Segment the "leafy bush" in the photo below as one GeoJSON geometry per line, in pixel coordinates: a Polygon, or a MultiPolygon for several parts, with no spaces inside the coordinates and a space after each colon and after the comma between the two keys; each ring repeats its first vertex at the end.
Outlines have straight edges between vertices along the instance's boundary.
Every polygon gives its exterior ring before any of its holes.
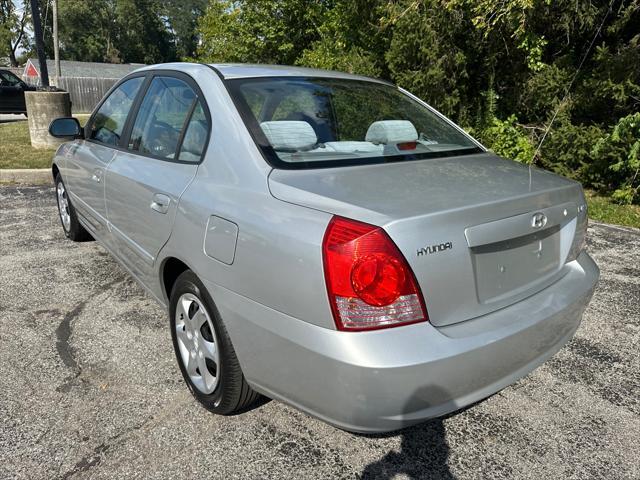
{"type": "Polygon", "coordinates": [[[523,86],[521,97],[519,99],[516,107],[519,115],[522,120],[528,123],[535,122],[539,122],[547,120],[549,113],[555,111],[564,95],[567,86],[570,81],[571,69],[565,69],[558,65],[552,64],[543,67],[531,75],[523,86]]]}
{"type": "MultiPolygon", "coordinates": [[[[541,149],[538,160],[541,166],[563,176],[577,180],[586,187],[593,188],[612,197],[614,201],[623,204],[640,203],[640,112],[621,118],[608,134],[598,126],[573,125],[565,117],[558,121],[549,132],[541,149]]],[[[524,163],[530,163],[534,156],[537,143],[525,126],[519,124],[516,117],[513,115],[504,120],[493,117],[484,128],[468,129],[470,134],[475,136],[498,155],[524,163]]]]}
{"type": "Polygon", "coordinates": [[[427,1],[408,3],[396,12],[391,5],[395,2],[389,2],[389,14],[394,23],[393,31],[385,57],[393,81],[417,95],[446,115],[465,122],[468,94],[467,90],[472,83],[469,78],[468,65],[469,57],[474,51],[466,44],[476,39],[471,33],[467,38],[456,37],[456,32],[463,30],[472,31],[469,19],[445,8],[437,8],[436,2],[427,1]]]}
{"type": "Polygon", "coordinates": [[[497,154],[506,158],[518,161],[522,163],[530,163],[533,158],[535,150],[535,146],[525,129],[517,123],[517,118],[513,115],[502,121],[497,118],[493,118],[489,126],[479,131],[478,136],[483,143],[497,154]]]}
{"type": "Polygon", "coordinates": [[[311,48],[305,50],[296,63],[300,65],[309,67],[342,71],[375,77],[380,76],[380,71],[376,66],[375,62],[370,53],[355,45],[347,50],[342,44],[326,39],[322,39],[312,44],[311,48]]]}
{"type": "Polygon", "coordinates": [[[621,118],[610,133],[606,135],[597,142],[591,153],[592,161],[587,170],[589,178],[593,185],[607,192],[611,192],[614,199],[620,203],[629,204],[640,201],[640,112],[621,118]]]}
{"type": "Polygon", "coordinates": [[[589,168],[592,161],[591,153],[596,143],[604,136],[604,132],[598,127],[594,126],[574,125],[565,120],[555,123],[546,138],[540,152],[540,165],[561,175],[585,183],[595,188],[594,182],[589,179],[589,168]]]}

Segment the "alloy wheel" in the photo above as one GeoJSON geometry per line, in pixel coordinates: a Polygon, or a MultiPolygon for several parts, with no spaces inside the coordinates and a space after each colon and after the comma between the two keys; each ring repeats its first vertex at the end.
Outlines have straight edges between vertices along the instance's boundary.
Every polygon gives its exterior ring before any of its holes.
{"type": "Polygon", "coordinates": [[[64,229],[68,232],[70,229],[71,223],[71,219],[69,203],[68,196],[65,188],[63,182],[58,182],[57,187],[57,199],[58,203],[59,213],[64,229]]]}
{"type": "Polygon", "coordinates": [[[218,384],[220,375],[218,341],[209,315],[200,299],[188,292],[179,297],[176,305],[175,318],[175,325],[177,341],[182,362],[189,377],[194,386],[202,393],[209,394],[213,392],[218,384]]]}

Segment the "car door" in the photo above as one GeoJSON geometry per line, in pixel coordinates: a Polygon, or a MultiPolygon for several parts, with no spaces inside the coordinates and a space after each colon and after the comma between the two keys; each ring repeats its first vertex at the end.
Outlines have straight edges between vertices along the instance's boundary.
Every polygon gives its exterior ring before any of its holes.
{"type": "Polygon", "coordinates": [[[155,72],[152,77],[128,129],[127,148],[117,152],[106,171],[105,196],[110,230],[117,247],[118,254],[132,271],[144,282],[150,281],[155,260],[160,250],[169,238],[180,197],[195,175],[208,141],[210,127],[210,116],[202,95],[194,81],[187,76],[176,72],[155,72]]]}
{"type": "Polygon", "coordinates": [[[145,80],[145,76],[137,76],[125,80],[113,89],[94,112],[85,129],[85,140],[77,140],[71,148],[67,157],[63,178],[70,193],[72,202],[89,230],[108,244],[106,205],[104,199],[104,176],[106,167],[113,159],[116,149],[120,147],[128,116],[136,98],[140,91],[145,80]]]}
{"type": "Polygon", "coordinates": [[[26,111],[23,85],[19,78],[9,71],[0,71],[0,111],[11,113],[17,113],[26,111]]]}

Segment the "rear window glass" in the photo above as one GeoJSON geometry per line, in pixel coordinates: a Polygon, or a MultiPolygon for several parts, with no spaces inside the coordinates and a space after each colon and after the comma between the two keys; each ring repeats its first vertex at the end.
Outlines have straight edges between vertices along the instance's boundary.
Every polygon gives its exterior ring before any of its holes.
{"type": "Polygon", "coordinates": [[[467,135],[425,106],[391,85],[374,82],[325,78],[269,77],[265,78],[227,80],[231,94],[245,122],[269,161],[285,168],[300,168],[322,166],[334,166],[448,156],[480,151],[476,143],[467,135]]]}

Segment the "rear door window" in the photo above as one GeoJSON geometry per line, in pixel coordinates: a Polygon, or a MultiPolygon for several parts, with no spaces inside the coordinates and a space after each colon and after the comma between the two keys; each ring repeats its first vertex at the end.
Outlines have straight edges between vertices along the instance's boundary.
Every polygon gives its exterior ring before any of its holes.
{"type": "Polygon", "coordinates": [[[184,135],[178,158],[179,160],[194,163],[199,162],[205,150],[206,144],[208,137],[208,123],[202,102],[198,101],[196,104],[186,129],[184,135]]]}

